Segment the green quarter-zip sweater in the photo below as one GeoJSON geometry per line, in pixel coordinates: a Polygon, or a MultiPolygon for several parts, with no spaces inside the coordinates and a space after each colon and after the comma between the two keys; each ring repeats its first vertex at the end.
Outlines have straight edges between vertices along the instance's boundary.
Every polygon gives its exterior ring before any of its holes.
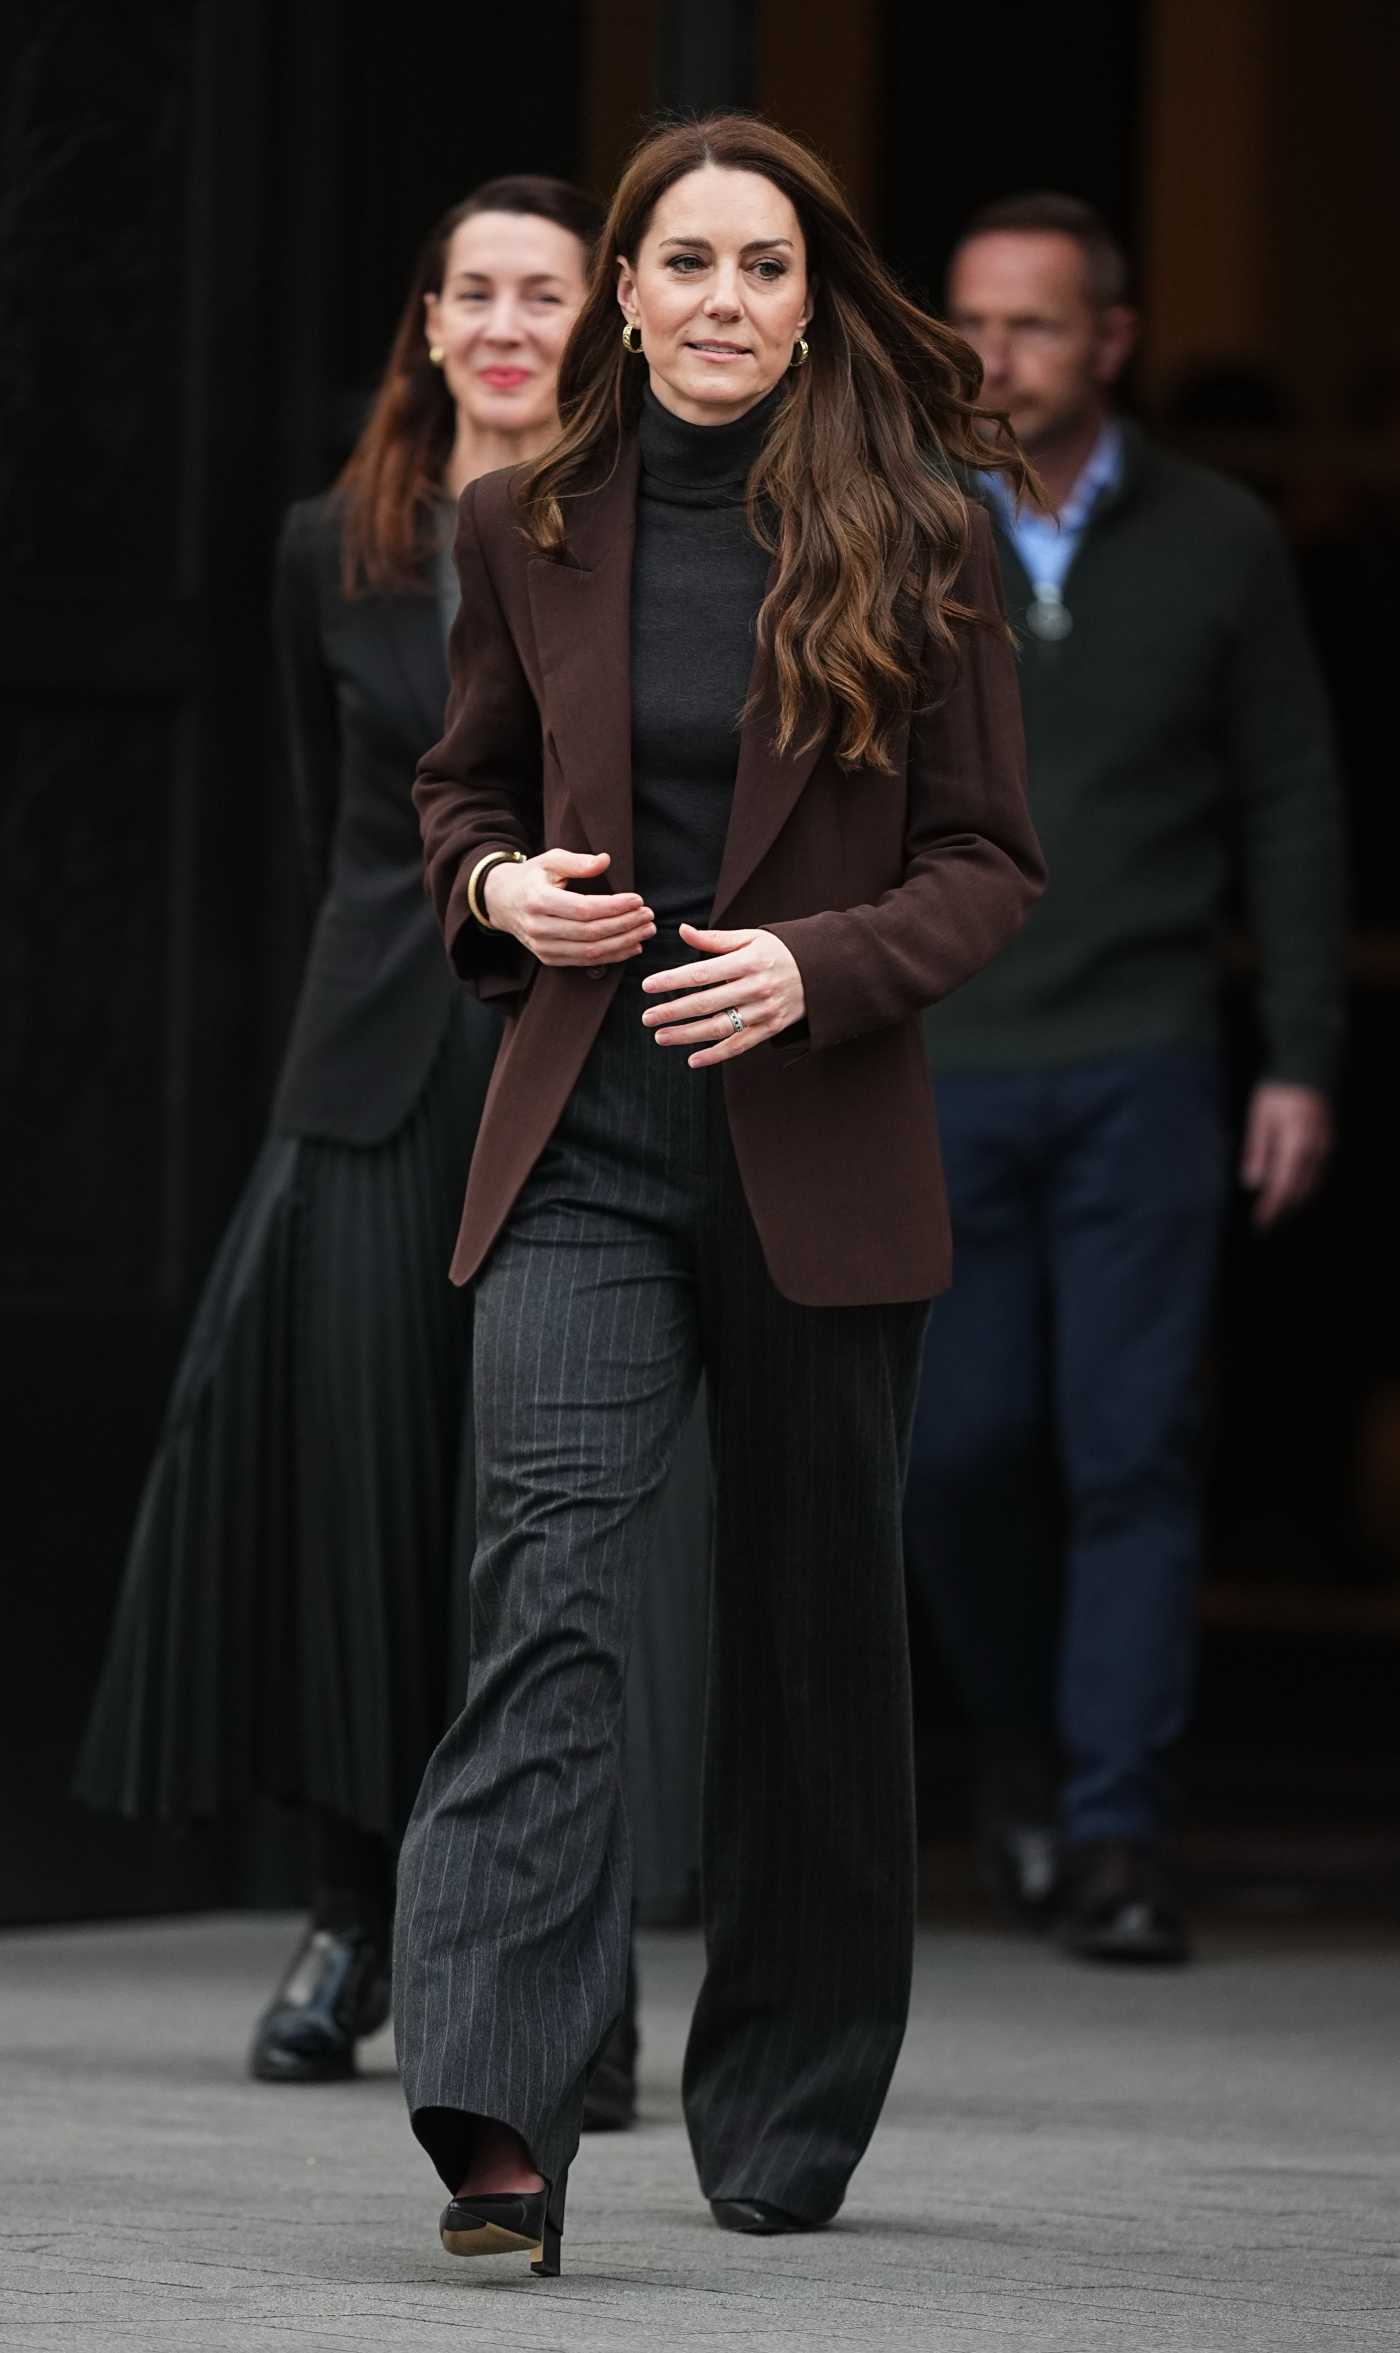
{"type": "Polygon", "coordinates": [[[1264,1076],[1327,1088],[1334,1075],[1343,1015],[1344,849],[1326,700],[1283,537],[1265,508],[1248,492],[1212,472],[1162,451],[1128,428],[1121,479],[1094,509],[1062,586],[1072,629],[1060,642],[1043,642],[1026,623],[1033,590],[1010,538],[996,530],[1009,615],[1019,641],[1031,807],[1051,878],[1045,897],[1020,936],[971,983],[928,1013],[925,1030],[934,1070],[1034,1067],[1215,1034],[1218,1023],[1221,937],[1236,901],[1257,953],[1264,1076]]]}

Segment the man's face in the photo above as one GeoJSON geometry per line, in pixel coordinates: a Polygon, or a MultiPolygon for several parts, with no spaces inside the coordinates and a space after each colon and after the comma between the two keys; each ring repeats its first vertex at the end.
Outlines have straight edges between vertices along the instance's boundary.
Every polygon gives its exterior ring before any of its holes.
{"type": "Polygon", "coordinates": [[[972,236],[956,249],[950,270],[947,307],[950,324],[976,349],[985,370],[983,398],[987,406],[1007,412],[1028,454],[1081,428],[1097,411],[1132,347],[1133,314],[1121,305],[1103,306],[1092,299],[1087,258],[1074,238],[1057,231],[994,230],[972,236]]]}

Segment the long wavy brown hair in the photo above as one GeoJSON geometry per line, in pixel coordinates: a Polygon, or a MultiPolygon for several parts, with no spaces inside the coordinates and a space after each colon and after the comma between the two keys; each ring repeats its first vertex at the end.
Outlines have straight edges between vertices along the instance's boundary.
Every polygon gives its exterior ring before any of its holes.
{"type": "Polygon", "coordinates": [[[575,235],[591,262],[603,215],[587,194],[562,180],[527,174],[503,176],[484,184],[441,216],[422,245],[383,375],[358,440],[337,481],[343,501],[342,570],[347,594],[423,587],[435,503],[440,497],[456,430],[456,408],[442,371],[429,360],[424,334],[424,298],[441,292],[449,247],[459,225],[480,213],[499,212],[545,218],[575,235]]]}
{"type": "Polygon", "coordinates": [[[667,125],[644,138],[625,168],[600,238],[587,296],[564,353],[560,377],[561,438],[519,476],[515,492],[523,528],[540,553],[559,556],[567,547],[566,501],[608,474],[639,414],[646,368],[623,351],[615,281],[618,254],[633,266],[659,198],[678,179],[709,164],[763,175],[790,199],[802,228],[812,300],[808,363],[792,371],[748,483],[749,527],[777,557],[777,575],[758,616],[760,643],[772,653],[779,748],[809,747],[834,728],[840,761],[892,770],[895,738],[919,691],[911,617],[922,611],[935,640],[955,656],[955,621],[987,620],[958,601],[953,588],[971,536],[966,476],[974,469],[996,469],[1034,498],[1033,479],[1005,416],[978,406],[982,368],[970,345],[904,295],[875,252],[832,175],[813,151],[759,117],[727,112],[667,125]]]}

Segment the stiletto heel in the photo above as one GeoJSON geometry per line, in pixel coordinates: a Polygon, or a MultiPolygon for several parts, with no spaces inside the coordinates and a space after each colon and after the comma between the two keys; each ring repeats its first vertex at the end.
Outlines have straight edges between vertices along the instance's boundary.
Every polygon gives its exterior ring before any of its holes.
{"type": "Polygon", "coordinates": [[[464,2193],[451,2200],[440,2217],[440,2234],[445,2251],[460,2257],[526,2252],[532,2256],[531,2270],[538,2277],[558,2277],[560,2272],[560,2255],[567,2176],[567,2169],[555,2186],[547,2183],[533,2192],[464,2193]]]}
{"type": "Polygon", "coordinates": [[[550,2190],[541,2242],[531,2267],[534,2274],[541,2277],[556,2277],[560,2275],[560,2254],[568,2176],[566,2167],[556,2187],[550,2190]]]}

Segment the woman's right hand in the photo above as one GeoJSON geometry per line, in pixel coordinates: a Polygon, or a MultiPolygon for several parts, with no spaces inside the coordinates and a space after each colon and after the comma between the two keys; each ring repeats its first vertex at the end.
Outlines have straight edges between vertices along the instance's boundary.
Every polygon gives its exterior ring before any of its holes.
{"type": "Polygon", "coordinates": [[[606,895],[570,888],[572,884],[604,874],[611,861],[608,853],[586,855],[553,848],[522,863],[503,862],[489,868],[478,891],[490,925],[514,935],[542,964],[591,967],[618,962],[637,953],[656,930],[653,914],[636,892],[606,895]]]}

